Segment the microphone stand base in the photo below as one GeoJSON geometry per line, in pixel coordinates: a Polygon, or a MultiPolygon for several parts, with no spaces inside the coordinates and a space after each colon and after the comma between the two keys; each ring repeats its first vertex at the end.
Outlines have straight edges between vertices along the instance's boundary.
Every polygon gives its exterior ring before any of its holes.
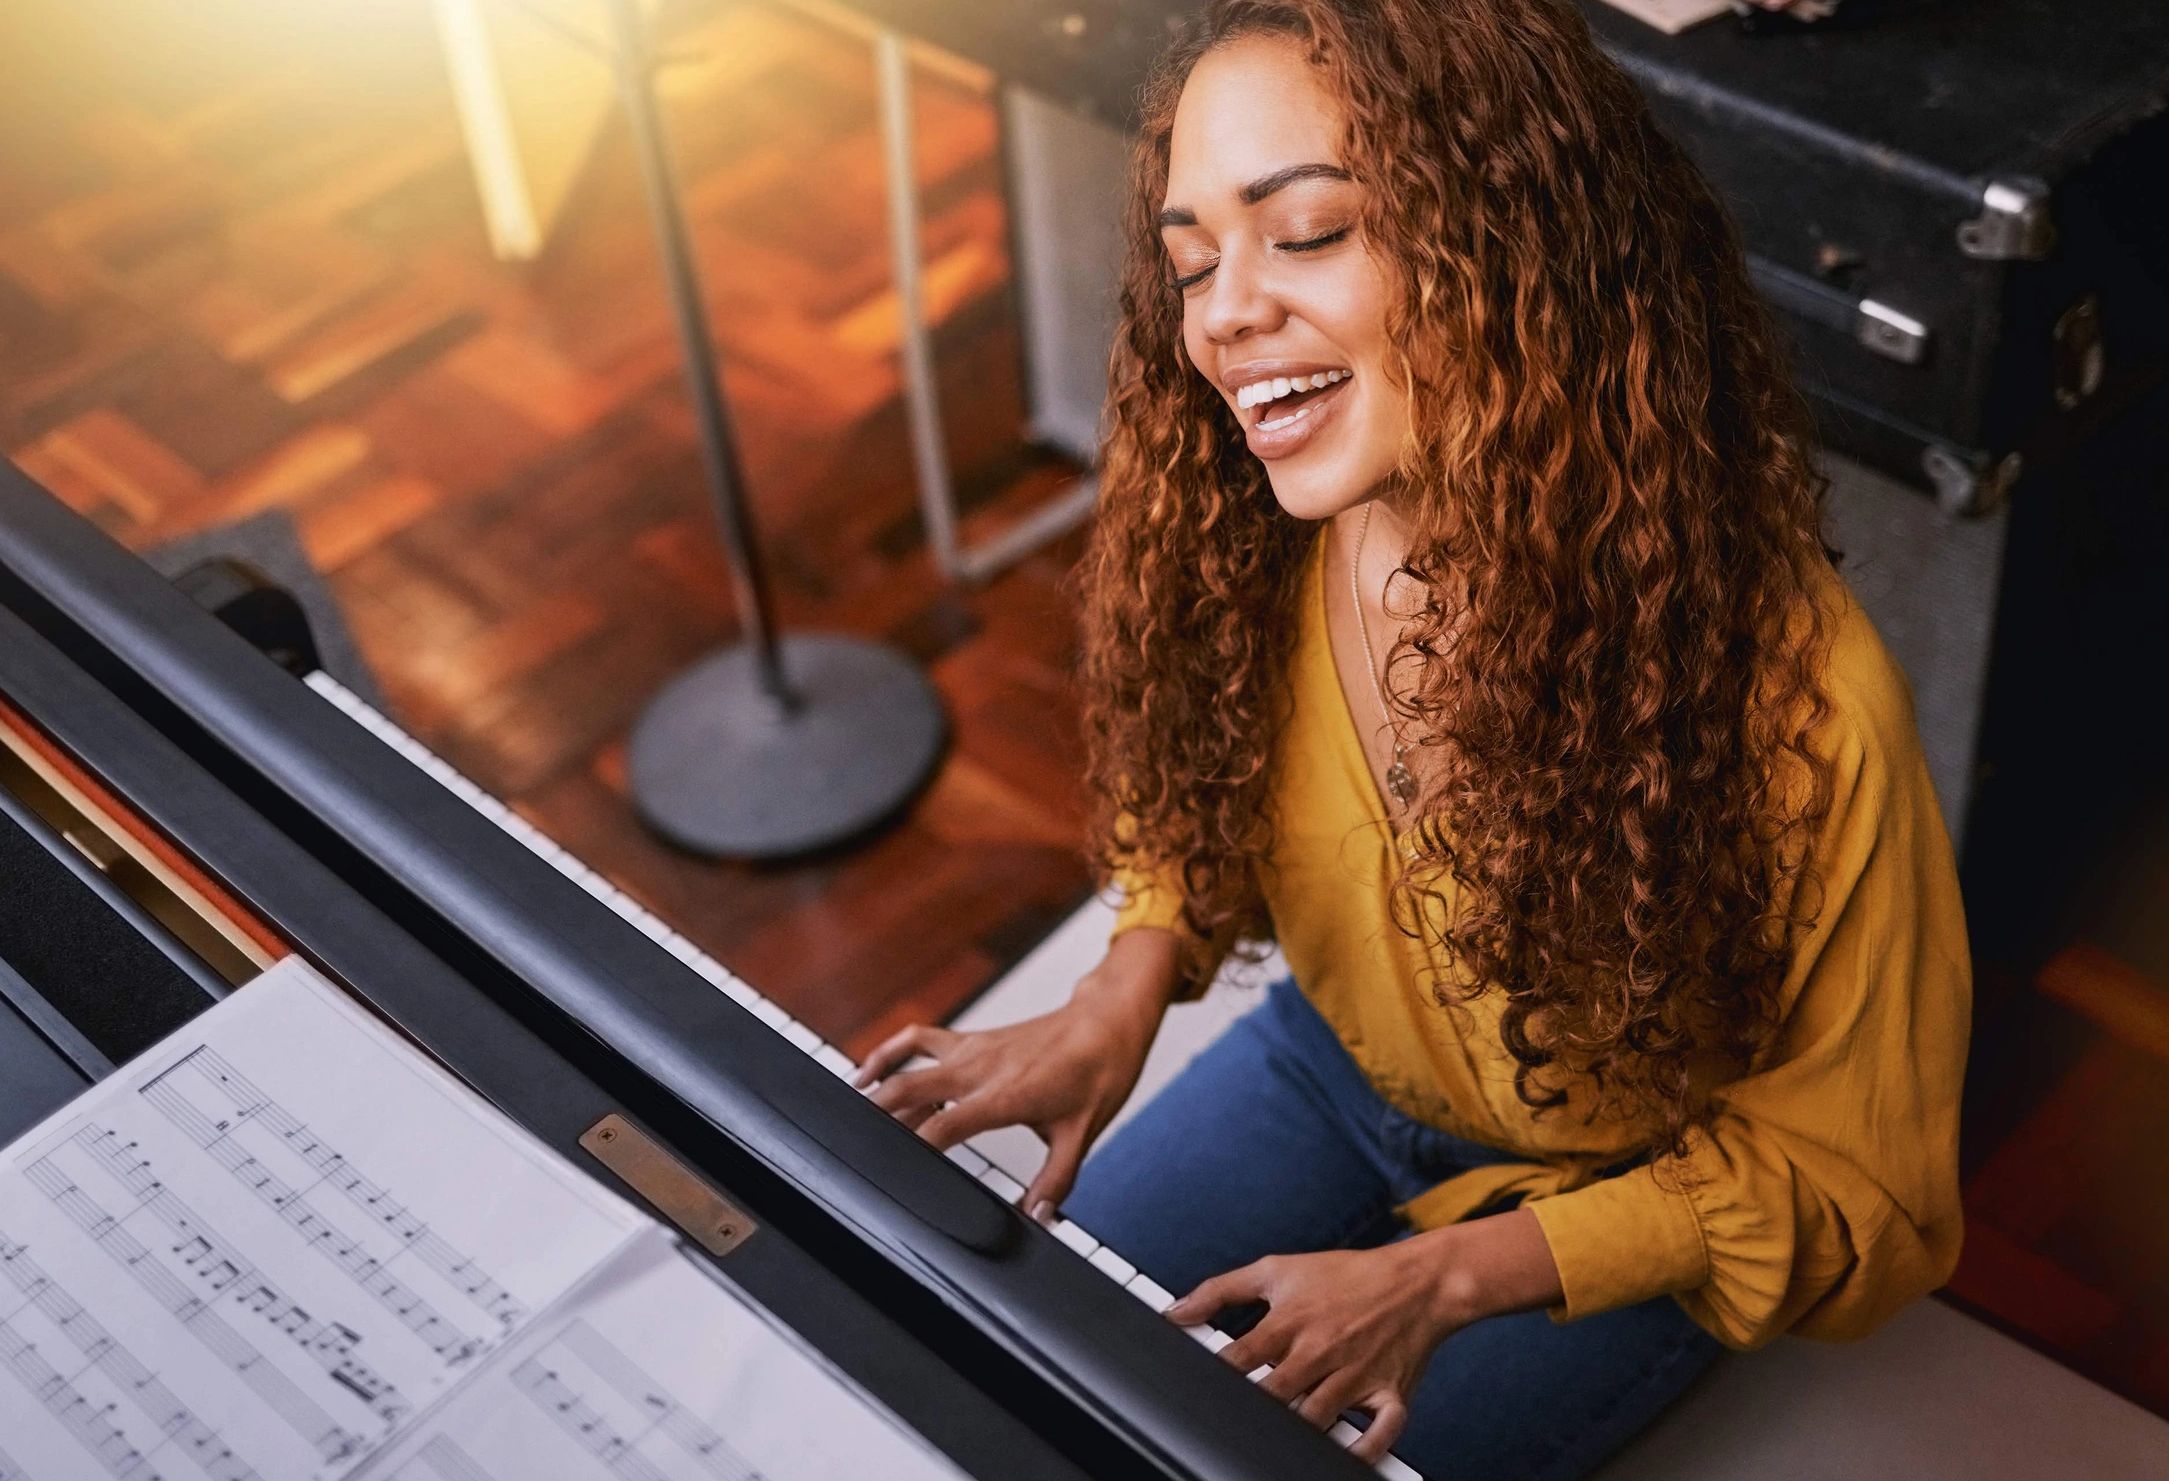
{"type": "Polygon", "coordinates": [[[763,687],[753,649],[741,643],[710,654],[665,686],[637,721],[629,746],[630,785],[636,808],[646,826],[676,846],[706,856],[750,860],[786,859],[845,842],[895,814],[930,776],[943,750],[947,727],[937,694],[916,666],[901,653],[878,643],[835,634],[789,634],[778,639],[779,661],[793,698],[784,704],[763,687]]]}

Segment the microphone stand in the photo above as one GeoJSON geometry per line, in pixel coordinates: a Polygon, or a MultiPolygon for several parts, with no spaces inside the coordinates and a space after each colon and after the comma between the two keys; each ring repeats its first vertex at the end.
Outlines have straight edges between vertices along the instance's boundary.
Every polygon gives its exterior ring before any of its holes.
{"type": "Polygon", "coordinates": [[[910,658],[882,644],[839,634],[778,635],[756,541],[745,507],[742,469],[724,400],[703,294],[652,82],[654,67],[636,0],[607,0],[615,37],[612,60],[645,187],[680,339],[686,386],[697,419],[704,468],[732,577],[740,630],[737,641],[703,658],[663,687],[637,720],[628,750],[634,805],[647,825],[676,845],[707,856],[777,860],[846,841],[893,814],[930,775],[944,745],[945,723],[938,697],[910,658]]]}

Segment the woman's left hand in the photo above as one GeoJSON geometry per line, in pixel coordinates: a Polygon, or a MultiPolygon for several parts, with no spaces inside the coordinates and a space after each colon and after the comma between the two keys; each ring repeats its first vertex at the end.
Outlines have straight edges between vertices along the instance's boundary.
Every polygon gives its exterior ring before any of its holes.
{"type": "Polygon", "coordinates": [[[1371,1422],[1350,1452],[1375,1463],[1390,1449],[1407,1422],[1409,1396],[1435,1350],[1455,1331],[1484,1316],[1560,1301],[1556,1267],[1533,1214],[1523,1209],[1413,1236],[1373,1249],[1272,1256],[1206,1281],[1167,1310],[1168,1318],[1186,1326],[1205,1323],[1225,1307],[1262,1302],[1270,1308],[1256,1326],[1222,1350],[1221,1357],[1246,1375],[1267,1362],[1275,1366],[1259,1385],[1323,1430],[1347,1409],[1367,1412],[1371,1422]]]}
{"type": "Polygon", "coordinates": [[[1433,1271],[1411,1256],[1412,1239],[1376,1249],[1273,1256],[1209,1280],[1168,1310],[1167,1317],[1187,1326],[1205,1322],[1224,1307],[1264,1301],[1271,1308],[1253,1329],[1224,1348],[1220,1356],[1246,1375],[1266,1362],[1275,1365],[1259,1386],[1321,1428],[1329,1428],[1345,1409],[1367,1411],[1372,1421],[1351,1452],[1374,1462],[1386,1454],[1406,1423],[1408,1397],[1434,1350],[1465,1321],[1447,1309],[1433,1271]]]}

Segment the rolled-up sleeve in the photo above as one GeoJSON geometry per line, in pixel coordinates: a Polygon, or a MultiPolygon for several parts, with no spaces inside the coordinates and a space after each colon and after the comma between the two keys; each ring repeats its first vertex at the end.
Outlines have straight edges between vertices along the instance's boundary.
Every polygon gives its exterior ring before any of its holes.
{"type": "Polygon", "coordinates": [[[1180,931],[1183,927],[1183,898],[1179,884],[1171,872],[1161,873],[1125,866],[1114,871],[1111,888],[1116,904],[1117,914],[1110,936],[1116,937],[1141,925],[1180,931]]]}
{"type": "Polygon", "coordinates": [[[1184,896],[1178,871],[1126,865],[1113,870],[1111,885],[1116,907],[1116,918],[1110,932],[1110,941],[1142,925],[1175,931],[1184,944],[1183,978],[1174,995],[1177,1001],[1195,1000],[1210,984],[1229,951],[1227,943],[1206,940],[1191,930],[1184,916],[1184,896]]]}
{"type": "Polygon", "coordinates": [[[1902,679],[1842,698],[1832,746],[1833,798],[1815,848],[1817,914],[1798,942],[1785,986],[1779,1036],[1756,1070],[1713,1094],[1711,1121],[1691,1134],[1683,1153],[1531,1204],[1558,1268],[1565,1299],[1550,1314],[1568,1321],[1671,1294],[1697,1323],[1732,1348],[1754,1348],[1789,1330],[1828,1340],[1863,1337],[1904,1304],[1942,1285],[1956,1265],[1962,1230],[1957,1164],[1959,1102],[1970,1020],[1971,979],[1954,862],[1915,733],[1902,679]]]}
{"type": "Polygon", "coordinates": [[[1207,940],[1191,929],[1185,915],[1186,894],[1180,868],[1172,864],[1154,862],[1138,837],[1132,818],[1125,812],[1118,820],[1114,835],[1122,851],[1110,868],[1109,887],[1116,910],[1110,941],[1137,927],[1154,927],[1174,931],[1184,943],[1183,978],[1176,991],[1177,1000],[1195,999],[1206,990],[1227,955],[1231,942],[1207,940]]]}

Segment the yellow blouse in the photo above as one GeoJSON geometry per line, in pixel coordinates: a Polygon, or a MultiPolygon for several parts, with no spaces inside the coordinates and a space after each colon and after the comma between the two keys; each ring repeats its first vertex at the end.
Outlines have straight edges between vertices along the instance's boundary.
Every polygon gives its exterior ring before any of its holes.
{"type": "MultiPolygon", "coordinates": [[[[1907,681],[1834,571],[1825,598],[1838,616],[1824,680],[1835,710],[1815,742],[1835,764],[1833,805],[1815,845],[1822,909],[1798,945],[1783,991],[1781,1035],[1760,1069],[1715,1093],[1713,1119],[1684,1152],[1605,1179],[1596,1174],[1647,1143],[1619,1122],[1585,1122],[1576,1100],[1537,1116],[1516,1095],[1513,1060],[1499,1041],[1497,994],[1452,1011],[1437,1005],[1426,983],[1425,950],[1388,919],[1393,838],[1344,698],[1326,631],[1322,539],[1307,560],[1290,678],[1293,708],[1274,761],[1276,840],[1263,886],[1276,934],[1295,979],[1384,1097],[1412,1117],[1529,1159],[1471,1169],[1432,1188],[1402,1209],[1418,1229],[1449,1225],[1506,1194],[1521,1193],[1545,1232],[1565,1293],[1552,1318],[1571,1321],[1668,1293],[1727,1346],[1753,1348],[1790,1329],[1816,1338],[1857,1338],[1950,1276],[1962,1230],[1956,1159],[1960,1089],[1970,1018],[1970,968],[1954,863],[1919,744],[1907,681]]],[[[1147,872],[1118,879],[1125,896],[1115,934],[1141,924],[1179,928],[1180,897],[1147,872]]]]}

